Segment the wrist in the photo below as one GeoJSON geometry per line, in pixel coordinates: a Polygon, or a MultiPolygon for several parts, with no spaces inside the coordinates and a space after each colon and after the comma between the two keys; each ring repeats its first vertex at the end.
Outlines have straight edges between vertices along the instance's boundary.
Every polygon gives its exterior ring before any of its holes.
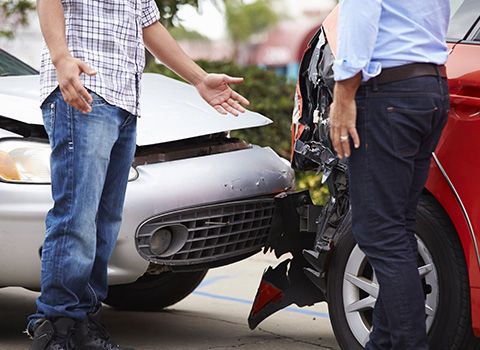
{"type": "Polygon", "coordinates": [[[204,82],[208,75],[208,73],[202,70],[203,71],[198,72],[194,75],[190,81],[190,82],[193,86],[197,87],[203,82],[204,82]]]}
{"type": "Polygon", "coordinates": [[[63,61],[72,57],[69,51],[64,51],[62,52],[53,54],[52,52],[51,56],[52,62],[55,67],[61,63],[63,61]]]}

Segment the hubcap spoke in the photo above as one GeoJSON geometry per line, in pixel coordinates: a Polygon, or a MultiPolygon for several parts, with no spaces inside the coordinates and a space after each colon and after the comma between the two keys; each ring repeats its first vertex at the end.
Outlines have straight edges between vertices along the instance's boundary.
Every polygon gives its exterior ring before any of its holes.
{"type": "Polygon", "coordinates": [[[373,309],[376,301],[375,297],[369,296],[365,298],[355,302],[347,306],[346,309],[347,312],[358,312],[365,311],[371,309],[373,309]]]}
{"type": "Polygon", "coordinates": [[[435,313],[435,312],[430,306],[426,304],[425,307],[425,312],[428,317],[433,317],[435,313]]]}
{"type": "Polygon", "coordinates": [[[345,278],[346,280],[367,293],[371,296],[376,299],[378,296],[379,286],[375,283],[363,277],[361,277],[355,276],[349,273],[345,273],[345,278]]]}
{"type": "Polygon", "coordinates": [[[429,274],[429,273],[433,271],[434,268],[432,264],[429,264],[422,266],[418,268],[419,274],[422,278],[429,274]]]}

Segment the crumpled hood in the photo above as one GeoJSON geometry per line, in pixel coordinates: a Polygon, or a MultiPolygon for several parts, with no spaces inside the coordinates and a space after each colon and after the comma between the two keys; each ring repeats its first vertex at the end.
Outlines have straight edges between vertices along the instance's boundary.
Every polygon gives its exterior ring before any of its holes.
{"type": "MultiPolygon", "coordinates": [[[[137,142],[140,146],[174,141],[222,132],[257,127],[270,124],[271,120],[257,113],[248,111],[237,117],[231,115],[223,116],[218,113],[203,100],[192,86],[158,74],[146,73],[142,80],[142,93],[141,100],[142,116],[138,121],[137,142]]],[[[0,115],[12,119],[31,124],[43,125],[39,104],[39,76],[5,77],[0,77],[0,115]]]]}

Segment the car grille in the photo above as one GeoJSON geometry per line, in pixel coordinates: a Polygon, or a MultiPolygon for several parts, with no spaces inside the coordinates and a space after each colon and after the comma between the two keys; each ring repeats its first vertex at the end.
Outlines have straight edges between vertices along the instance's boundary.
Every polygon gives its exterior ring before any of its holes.
{"type": "Polygon", "coordinates": [[[150,219],[141,225],[136,234],[137,249],[142,256],[149,261],[159,264],[170,265],[192,265],[225,260],[252,254],[260,250],[266,242],[271,224],[274,210],[274,199],[257,199],[190,208],[160,215],[150,219]],[[163,226],[182,224],[188,229],[188,238],[183,247],[174,255],[167,257],[158,257],[150,251],[149,242],[154,230],[163,226]]]}

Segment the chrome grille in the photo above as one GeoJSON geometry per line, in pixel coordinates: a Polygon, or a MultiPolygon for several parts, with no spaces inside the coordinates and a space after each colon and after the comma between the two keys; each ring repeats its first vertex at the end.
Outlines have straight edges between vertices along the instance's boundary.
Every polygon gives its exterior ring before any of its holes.
{"type": "Polygon", "coordinates": [[[266,242],[273,217],[274,199],[256,199],[227,203],[222,203],[213,205],[191,208],[160,215],[150,219],[141,225],[137,231],[136,238],[137,249],[142,256],[149,261],[160,264],[169,265],[193,265],[224,260],[242,256],[259,251],[266,242]],[[157,228],[167,225],[174,225],[176,224],[184,225],[188,230],[188,239],[182,248],[174,255],[167,257],[158,257],[150,251],[149,244],[152,233],[157,228]]]}

